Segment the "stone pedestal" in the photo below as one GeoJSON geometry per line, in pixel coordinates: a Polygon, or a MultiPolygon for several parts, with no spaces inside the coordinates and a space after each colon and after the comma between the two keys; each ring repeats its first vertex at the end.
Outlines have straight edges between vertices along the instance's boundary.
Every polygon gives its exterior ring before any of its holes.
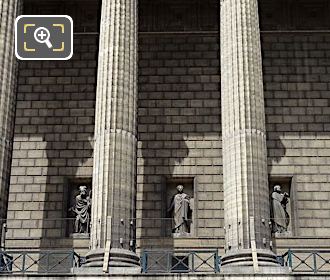
{"type": "Polygon", "coordinates": [[[265,121],[263,86],[259,23],[258,14],[258,0],[222,0],[221,5],[221,74],[223,161],[224,197],[225,223],[226,242],[225,246],[226,254],[222,259],[222,266],[226,269],[231,266],[235,267],[240,266],[253,266],[253,260],[258,260],[258,266],[277,266],[276,256],[270,250],[271,231],[269,226],[270,218],[269,193],[268,184],[265,121]]]}
{"type": "MultiPolygon", "coordinates": [[[[6,212],[10,174],[12,147],[12,141],[14,129],[14,120],[16,97],[16,81],[17,65],[14,53],[14,25],[15,19],[20,13],[22,7],[20,0],[2,0],[1,3],[0,28],[0,105],[0,186],[0,219],[6,219],[6,212]]],[[[2,221],[0,227],[0,232],[2,228],[2,221]]]]}
{"type": "Polygon", "coordinates": [[[93,177],[92,213],[91,236],[91,250],[87,256],[87,262],[86,267],[102,267],[104,260],[104,252],[109,250],[106,245],[110,247],[109,267],[136,267],[139,263],[138,259],[134,252],[135,242],[135,205],[136,149],[137,142],[136,133],[137,89],[137,1],[126,0],[102,1],[97,87],[95,126],[95,139],[93,177]]]}

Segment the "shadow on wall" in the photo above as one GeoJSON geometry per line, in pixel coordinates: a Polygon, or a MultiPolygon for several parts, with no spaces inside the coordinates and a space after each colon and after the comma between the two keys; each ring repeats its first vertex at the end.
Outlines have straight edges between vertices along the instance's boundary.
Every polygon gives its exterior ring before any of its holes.
{"type": "MultiPolygon", "coordinates": [[[[67,205],[72,198],[67,197],[75,192],[69,189],[78,186],[68,184],[71,180],[76,181],[86,176],[90,177],[92,174],[83,174],[84,170],[78,170],[85,165],[92,158],[93,148],[90,139],[90,135],[84,133],[80,136],[74,135],[75,140],[71,142],[61,139],[54,139],[55,135],[49,132],[45,137],[46,145],[46,157],[48,161],[45,189],[45,193],[43,211],[43,232],[40,247],[49,249],[55,245],[53,239],[58,239],[67,238],[66,242],[72,242],[71,234],[68,230],[73,228],[74,220],[67,209],[74,205],[67,205]]],[[[68,243],[61,245],[65,248],[73,248],[73,243],[68,243]]],[[[62,247],[59,243],[55,247],[62,247]]]]}
{"type": "MultiPolygon", "coordinates": [[[[92,175],[92,157],[93,149],[91,140],[93,138],[98,47],[98,37],[91,34],[75,34],[74,39],[74,56],[69,61],[32,61],[20,63],[17,111],[15,131],[15,142],[24,145],[29,158],[23,158],[17,169],[26,169],[26,175],[19,178],[24,186],[24,196],[32,196],[31,201],[24,202],[25,217],[29,212],[33,221],[26,221],[20,230],[26,230],[27,234],[18,237],[13,228],[13,236],[18,239],[25,238],[37,239],[42,249],[72,249],[74,243],[67,230],[68,224],[74,221],[65,220],[68,216],[67,209],[68,179],[86,178],[91,179],[92,175]],[[33,167],[28,161],[33,161],[33,167]]],[[[29,14],[68,14],[74,19],[74,32],[96,32],[99,28],[100,1],[96,0],[86,2],[82,4],[75,1],[50,0],[42,4],[36,0],[30,0],[24,7],[24,13],[29,14]]],[[[13,210],[11,214],[16,218],[21,214],[13,210]]],[[[14,183],[11,188],[16,188],[14,183]]]]}
{"type": "Polygon", "coordinates": [[[204,180],[196,191],[206,191],[205,195],[198,200],[201,219],[204,227],[203,236],[221,236],[214,228],[221,228],[219,219],[212,224],[205,221],[213,215],[219,217],[222,205],[221,200],[221,142],[220,89],[219,47],[217,35],[147,35],[141,34],[139,38],[139,100],[138,129],[139,133],[137,199],[137,225],[138,247],[148,249],[156,247],[170,249],[174,248],[174,242],[184,243],[184,239],[173,237],[168,229],[173,226],[172,216],[167,211],[169,200],[168,194],[176,193],[175,189],[168,190],[169,186],[174,189],[177,184],[187,184],[197,178],[204,180]]]}
{"type": "Polygon", "coordinates": [[[267,126],[268,165],[271,175],[279,177],[292,179],[291,190],[291,198],[295,204],[294,234],[298,236],[310,236],[315,237],[328,235],[329,229],[326,225],[327,221],[329,205],[328,201],[329,177],[329,169],[326,165],[329,161],[330,126],[329,79],[330,60],[328,46],[330,42],[330,35],[324,32],[310,33],[291,34],[285,33],[270,34],[264,33],[262,37],[267,126]]]}
{"type": "Polygon", "coordinates": [[[264,83],[265,87],[266,121],[267,127],[267,141],[270,173],[277,172],[275,167],[289,165],[288,173],[294,174],[296,165],[302,165],[294,158],[308,156],[323,156],[312,152],[313,148],[322,147],[321,143],[316,143],[328,138],[330,128],[328,124],[330,120],[329,113],[329,98],[328,93],[329,87],[327,70],[330,65],[326,45],[330,40],[330,36],[326,34],[266,34],[262,35],[264,83]],[[310,147],[310,153],[303,151],[310,147]]]}
{"type": "MultiPolygon", "coordinates": [[[[138,199],[142,205],[140,205],[140,212],[143,214],[137,219],[138,226],[141,230],[140,248],[150,248],[150,242],[143,237],[168,237],[165,232],[169,232],[168,227],[172,227],[173,225],[171,214],[167,212],[168,205],[165,197],[163,195],[167,193],[166,184],[169,179],[179,175],[174,172],[175,167],[179,166],[183,163],[184,159],[188,157],[189,150],[184,139],[184,134],[176,134],[176,144],[178,149],[173,150],[169,149],[155,150],[150,150],[150,141],[141,141],[142,143],[140,150],[142,154],[143,163],[143,176],[142,182],[139,182],[141,187],[137,190],[143,195],[138,199]]],[[[168,249],[173,248],[173,241],[168,238],[166,240],[166,244],[158,244],[162,247],[168,249]]]]}
{"type": "MultiPolygon", "coordinates": [[[[26,170],[24,177],[18,178],[24,185],[25,191],[24,196],[32,198],[24,203],[24,211],[12,210],[11,214],[18,218],[20,214],[30,215],[31,223],[25,223],[20,230],[24,230],[29,233],[21,237],[40,240],[40,247],[46,249],[73,249],[72,239],[66,229],[72,221],[67,220],[67,196],[71,192],[67,183],[69,179],[87,178],[91,181],[93,164],[92,155],[93,151],[92,142],[94,130],[94,117],[97,59],[97,36],[76,36],[75,41],[75,54],[71,60],[63,62],[44,62],[36,61],[22,62],[20,66],[15,134],[15,144],[19,144],[16,153],[25,148],[23,152],[28,155],[21,159],[17,158],[17,165],[12,168],[14,173],[22,169],[26,170]]],[[[13,237],[21,239],[13,229],[13,237]]],[[[11,187],[15,193],[16,184],[14,183],[11,187]]],[[[88,249],[88,242],[86,242],[84,246],[88,249]]],[[[21,173],[13,175],[20,177],[21,173]]]]}

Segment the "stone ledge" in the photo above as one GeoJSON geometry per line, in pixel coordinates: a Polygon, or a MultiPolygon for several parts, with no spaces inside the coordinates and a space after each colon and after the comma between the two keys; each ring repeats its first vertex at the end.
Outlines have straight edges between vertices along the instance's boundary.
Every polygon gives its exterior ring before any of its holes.
{"type": "Polygon", "coordinates": [[[69,249],[73,249],[79,254],[86,254],[89,249],[90,238],[62,238],[64,239],[56,238],[53,239],[49,238],[42,239],[40,238],[24,238],[26,239],[20,238],[22,239],[6,239],[6,250],[10,251],[34,250],[46,250],[50,249],[55,250],[69,249]]]}

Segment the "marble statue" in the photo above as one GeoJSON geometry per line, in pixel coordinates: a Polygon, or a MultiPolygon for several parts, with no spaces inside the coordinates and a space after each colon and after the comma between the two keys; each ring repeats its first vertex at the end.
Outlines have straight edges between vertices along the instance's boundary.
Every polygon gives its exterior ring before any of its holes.
{"type": "Polygon", "coordinates": [[[69,209],[72,211],[76,214],[74,228],[74,232],[77,233],[88,233],[89,231],[90,218],[91,198],[91,193],[87,194],[87,187],[85,186],[79,186],[79,193],[76,197],[75,199],[76,201],[74,206],[69,209]]]}
{"type": "Polygon", "coordinates": [[[178,184],[177,189],[178,193],[177,194],[173,196],[170,207],[169,206],[168,212],[171,212],[172,214],[173,219],[174,223],[174,228],[172,228],[172,232],[176,234],[182,235],[189,234],[190,222],[188,217],[191,209],[190,208],[190,197],[186,194],[183,191],[183,186],[178,184]]]}
{"type": "Polygon", "coordinates": [[[281,191],[281,186],[275,184],[274,189],[274,190],[271,196],[272,202],[272,218],[273,223],[272,224],[272,231],[275,233],[282,233],[287,231],[290,220],[290,216],[287,212],[286,207],[289,201],[289,197],[288,193],[284,192],[283,194],[281,191]]]}

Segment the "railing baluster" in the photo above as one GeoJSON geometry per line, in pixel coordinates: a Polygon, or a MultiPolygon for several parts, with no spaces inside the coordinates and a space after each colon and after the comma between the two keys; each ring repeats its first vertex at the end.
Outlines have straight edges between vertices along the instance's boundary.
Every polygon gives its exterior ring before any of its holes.
{"type": "Polygon", "coordinates": [[[292,253],[291,249],[289,249],[288,254],[288,264],[291,270],[292,270],[292,253]]]}
{"type": "Polygon", "coordinates": [[[22,257],[22,272],[25,273],[25,268],[26,254],[27,253],[23,252],[22,257]]]}
{"type": "Polygon", "coordinates": [[[46,263],[46,271],[49,272],[50,272],[49,269],[50,271],[50,267],[49,260],[50,254],[51,253],[47,252],[46,263]]]}
{"type": "Polygon", "coordinates": [[[146,258],[147,253],[148,252],[144,251],[143,250],[141,259],[142,271],[143,273],[147,273],[147,256],[146,258]]]}
{"type": "Polygon", "coordinates": [[[215,273],[219,273],[220,271],[219,264],[219,260],[218,251],[216,251],[214,255],[214,261],[215,273]]]}
{"type": "Polygon", "coordinates": [[[316,254],[317,253],[313,252],[313,268],[315,275],[317,272],[317,267],[316,254]]]}
{"type": "Polygon", "coordinates": [[[70,256],[70,261],[72,268],[72,272],[74,273],[76,265],[75,264],[75,258],[74,251],[71,251],[70,256]]]}

